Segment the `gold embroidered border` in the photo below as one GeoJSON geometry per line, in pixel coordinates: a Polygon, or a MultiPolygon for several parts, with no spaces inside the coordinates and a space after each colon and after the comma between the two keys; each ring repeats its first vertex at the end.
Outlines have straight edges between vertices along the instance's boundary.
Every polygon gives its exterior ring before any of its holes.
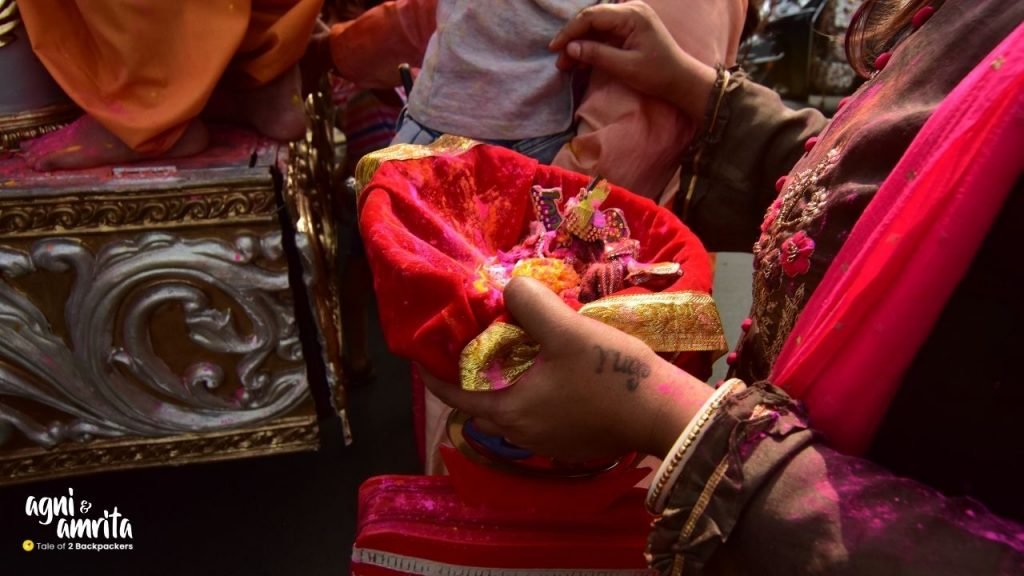
{"type": "MultiPolygon", "coordinates": [[[[683,543],[691,537],[698,521],[704,512],[720,482],[724,477],[728,467],[728,456],[721,461],[712,474],[698,498],[679,536],[677,549],[681,548],[683,543]]],[[[682,576],[685,562],[685,557],[681,554],[676,554],[673,564],[672,576],[682,576]]]]}
{"type": "Polygon", "coordinates": [[[486,329],[463,349],[460,360],[460,378],[463,389],[477,391],[489,390],[493,387],[492,378],[499,371],[505,385],[513,383],[531,366],[534,358],[539,351],[539,347],[520,327],[506,323],[496,322],[486,329]]]}
{"type": "Polygon", "coordinates": [[[458,155],[478,145],[479,141],[463,137],[445,134],[440,137],[429,145],[405,144],[397,144],[368,154],[362,157],[357,164],[355,171],[355,177],[357,184],[357,188],[360,193],[383,163],[394,160],[410,160],[443,155],[458,155]]]}
{"type": "Polygon", "coordinates": [[[717,307],[712,297],[708,293],[685,291],[612,296],[592,302],[582,307],[579,313],[607,324],[642,340],[657,352],[708,351],[723,353],[728,349],[717,307]]]}
{"type": "MultiPolygon", "coordinates": [[[[614,327],[642,340],[657,352],[683,352],[708,351],[716,353],[716,358],[728,349],[717,307],[709,294],[698,292],[670,292],[607,297],[583,306],[578,313],[614,327]]],[[[460,360],[460,379],[463,390],[486,391],[495,387],[493,379],[500,374],[502,387],[512,384],[531,366],[539,348],[520,327],[504,323],[493,323],[463,349],[460,360]]]]}

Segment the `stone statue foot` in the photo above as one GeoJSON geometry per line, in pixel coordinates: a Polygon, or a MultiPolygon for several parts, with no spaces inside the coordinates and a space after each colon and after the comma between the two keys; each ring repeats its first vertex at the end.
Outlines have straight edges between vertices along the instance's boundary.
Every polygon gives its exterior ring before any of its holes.
{"type": "Polygon", "coordinates": [[[90,116],[85,115],[64,128],[22,144],[25,161],[33,170],[46,171],[68,169],[81,169],[113,164],[123,164],[143,160],[189,156],[204,150],[208,144],[208,132],[200,120],[193,120],[173,147],[161,155],[144,155],[134,151],[90,116]]]}
{"type": "Polygon", "coordinates": [[[250,126],[265,136],[280,141],[291,141],[302,137],[305,132],[306,122],[301,93],[301,78],[299,69],[297,65],[265,85],[250,89],[243,89],[227,86],[222,82],[215,91],[204,113],[209,119],[250,126]]]}

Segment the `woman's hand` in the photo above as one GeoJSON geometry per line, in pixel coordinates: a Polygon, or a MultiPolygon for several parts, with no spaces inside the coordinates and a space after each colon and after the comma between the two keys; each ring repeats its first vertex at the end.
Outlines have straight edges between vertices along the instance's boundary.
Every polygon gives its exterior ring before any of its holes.
{"type": "Polygon", "coordinates": [[[525,278],[515,278],[504,291],[506,308],[541,348],[534,364],[514,386],[494,392],[471,392],[424,374],[426,385],[442,401],[475,417],[479,427],[489,433],[504,436],[508,441],[534,452],[568,461],[579,461],[637,451],[663,456],[704,400],[711,394],[711,388],[666,361],[639,340],[595,320],[580,316],[544,285],[525,278]]]}
{"type": "Polygon", "coordinates": [[[620,4],[601,4],[584,9],[559,32],[548,47],[553,51],[561,51],[558,63],[559,68],[568,69],[580,63],[604,70],[624,83],[642,92],[668,100],[677,106],[693,119],[699,121],[703,119],[708,99],[716,78],[715,70],[694,58],[677,45],[653,9],[643,2],[633,1],[620,4]]]}

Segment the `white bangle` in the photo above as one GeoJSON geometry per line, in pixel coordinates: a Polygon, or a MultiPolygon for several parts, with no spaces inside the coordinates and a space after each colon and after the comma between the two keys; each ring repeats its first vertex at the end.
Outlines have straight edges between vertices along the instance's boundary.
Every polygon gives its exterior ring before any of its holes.
{"type": "Polygon", "coordinates": [[[661,464],[649,488],[645,503],[650,512],[657,515],[664,510],[671,486],[677,481],[685,463],[689,458],[693,448],[699,441],[706,430],[706,425],[718,410],[725,399],[739,385],[745,385],[741,380],[734,378],[725,382],[714,391],[687,425],[661,464]]]}

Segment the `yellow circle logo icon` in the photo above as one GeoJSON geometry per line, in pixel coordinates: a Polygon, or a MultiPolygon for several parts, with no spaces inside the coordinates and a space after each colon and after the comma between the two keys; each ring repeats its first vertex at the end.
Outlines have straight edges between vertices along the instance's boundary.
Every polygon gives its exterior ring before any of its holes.
{"type": "Polygon", "coordinates": [[[22,546],[24,551],[29,552],[33,551],[35,546],[33,541],[31,540],[24,540],[22,546]]]}

